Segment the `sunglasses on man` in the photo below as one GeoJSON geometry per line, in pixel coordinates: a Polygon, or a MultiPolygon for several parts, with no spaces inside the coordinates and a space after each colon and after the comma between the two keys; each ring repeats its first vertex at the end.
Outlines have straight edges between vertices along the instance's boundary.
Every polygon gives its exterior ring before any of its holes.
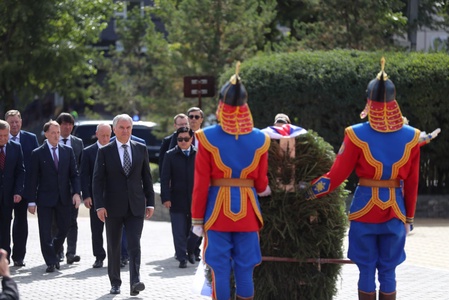
{"type": "Polygon", "coordinates": [[[195,119],[194,118],[197,120],[201,118],[201,116],[199,115],[191,115],[187,116],[191,119],[195,119]]]}
{"type": "Polygon", "coordinates": [[[182,141],[187,142],[191,139],[191,137],[187,137],[181,138],[183,137],[178,137],[177,140],[179,142],[184,142],[182,141]]]}

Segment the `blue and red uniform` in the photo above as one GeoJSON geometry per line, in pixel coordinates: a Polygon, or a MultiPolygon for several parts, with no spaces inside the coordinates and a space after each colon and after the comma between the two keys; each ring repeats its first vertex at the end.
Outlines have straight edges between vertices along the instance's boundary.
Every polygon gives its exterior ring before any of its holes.
{"type": "Polygon", "coordinates": [[[248,133],[236,136],[226,133],[219,124],[195,133],[199,143],[195,164],[195,177],[192,208],[192,225],[204,225],[205,234],[203,256],[205,261],[211,268],[213,280],[213,299],[230,299],[230,287],[229,280],[233,269],[235,277],[237,293],[239,297],[249,298],[253,296],[254,290],[252,279],[253,268],[261,262],[261,256],[258,231],[264,226],[257,195],[265,190],[268,184],[267,172],[268,168],[268,156],[267,152],[270,144],[270,139],[258,129],[253,129],[248,133]],[[246,183],[239,186],[213,185],[219,179],[231,179],[246,183]]]}
{"type": "Polygon", "coordinates": [[[418,189],[420,152],[419,139],[420,131],[407,125],[403,126],[398,130],[389,133],[376,131],[367,122],[346,128],[344,141],[330,171],[312,182],[312,191],[318,198],[330,192],[340,185],[354,170],[359,178],[368,180],[371,186],[359,185],[355,191],[349,214],[350,225],[348,257],[358,265],[360,271],[359,284],[359,290],[369,293],[375,292],[375,273],[377,267],[381,291],[385,293],[391,293],[396,290],[395,267],[405,260],[404,246],[406,233],[403,223],[412,223],[414,218],[418,189]],[[398,182],[397,186],[391,187],[385,186],[387,182],[398,182]]]}

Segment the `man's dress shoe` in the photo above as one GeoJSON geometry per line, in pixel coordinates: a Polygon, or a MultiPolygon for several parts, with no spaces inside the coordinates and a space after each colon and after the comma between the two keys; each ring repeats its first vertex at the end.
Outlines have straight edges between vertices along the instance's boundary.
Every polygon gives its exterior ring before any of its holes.
{"type": "Polygon", "coordinates": [[[47,273],[51,273],[55,271],[55,265],[49,265],[48,267],[47,265],[46,271],[47,273]]]}
{"type": "Polygon", "coordinates": [[[95,268],[102,268],[103,266],[103,261],[98,259],[94,262],[94,263],[92,267],[95,268]]]}
{"type": "Polygon", "coordinates": [[[23,260],[16,260],[18,261],[14,261],[14,266],[17,267],[23,267],[25,266],[25,262],[24,264],[23,260]]]}
{"type": "Polygon", "coordinates": [[[179,268],[186,268],[187,266],[187,261],[185,260],[181,261],[179,264],[179,268]]]}
{"type": "Polygon", "coordinates": [[[57,262],[56,261],[55,268],[59,270],[60,268],[60,264],[61,263],[57,262]]]}
{"type": "Polygon", "coordinates": [[[195,255],[193,254],[188,254],[188,260],[191,264],[195,264],[195,255]]]}
{"type": "Polygon", "coordinates": [[[111,294],[120,294],[120,286],[113,285],[111,288],[110,293],[111,294]]]}
{"type": "Polygon", "coordinates": [[[132,284],[132,285],[130,293],[131,296],[136,296],[142,291],[145,289],[145,286],[143,282],[139,282],[132,284]]]}
{"type": "Polygon", "coordinates": [[[69,264],[73,264],[75,262],[79,262],[80,260],[80,256],[76,255],[68,255],[67,258],[67,263],[69,264]]]}

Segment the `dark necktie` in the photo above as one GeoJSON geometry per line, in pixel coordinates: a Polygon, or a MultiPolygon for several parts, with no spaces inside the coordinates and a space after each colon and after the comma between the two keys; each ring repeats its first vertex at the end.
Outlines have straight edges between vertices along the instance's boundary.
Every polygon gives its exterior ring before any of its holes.
{"type": "Polygon", "coordinates": [[[3,171],[5,164],[5,157],[4,146],[0,146],[0,169],[3,171]]]}
{"type": "Polygon", "coordinates": [[[57,147],[52,147],[53,154],[53,158],[56,170],[58,170],[58,166],[59,162],[58,157],[56,153],[56,151],[57,147]]]}
{"type": "Polygon", "coordinates": [[[62,140],[64,144],[67,144],[68,139],[67,138],[63,138],[62,140]]]}
{"type": "Polygon", "coordinates": [[[125,145],[122,145],[124,151],[123,158],[123,168],[126,175],[128,175],[130,171],[131,167],[131,162],[129,154],[127,150],[128,145],[124,144],[125,145]]]}
{"type": "Polygon", "coordinates": [[[14,141],[17,141],[17,136],[12,136],[12,140],[14,141]]]}
{"type": "Polygon", "coordinates": [[[189,156],[189,150],[183,150],[183,153],[187,156],[189,156]]]}

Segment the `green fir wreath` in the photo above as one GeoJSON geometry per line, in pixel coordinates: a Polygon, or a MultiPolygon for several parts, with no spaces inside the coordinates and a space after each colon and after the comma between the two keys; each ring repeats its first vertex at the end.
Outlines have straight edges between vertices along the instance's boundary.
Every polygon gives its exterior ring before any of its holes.
{"type": "Polygon", "coordinates": [[[263,258],[263,263],[254,269],[255,299],[262,300],[282,299],[329,300],[336,294],[337,290],[336,286],[341,266],[335,263],[323,263],[323,261],[337,261],[343,257],[343,242],[347,228],[347,217],[345,211],[345,200],[348,194],[343,184],[327,196],[309,201],[305,200],[305,191],[297,186],[299,182],[308,182],[328,172],[335,158],[333,147],[310,129],[308,133],[300,135],[295,138],[295,157],[290,157],[290,150],[284,151],[280,148],[279,140],[272,140],[269,152],[269,182],[272,192],[271,196],[259,198],[265,225],[260,232],[260,241],[263,258]],[[293,189],[287,192],[284,186],[293,183],[293,189]],[[318,263],[310,263],[319,259],[323,259],[318,263]]]}

